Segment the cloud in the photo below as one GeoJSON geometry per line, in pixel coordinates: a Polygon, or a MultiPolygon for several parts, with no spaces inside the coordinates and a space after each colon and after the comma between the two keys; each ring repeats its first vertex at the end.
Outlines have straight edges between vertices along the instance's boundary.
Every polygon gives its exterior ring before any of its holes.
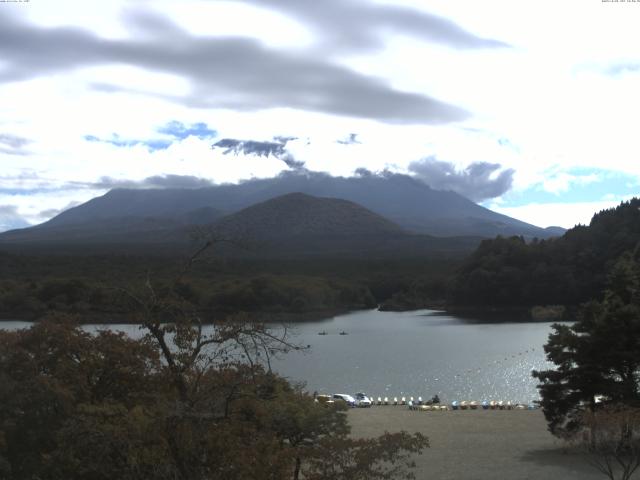
{"type": "Polygon", "coordinates": [[[89,188],[102,189],[129,188],[135,189],[162,188],[169,188],[192,189],[207,187],[214,185],[211,180],[189,175],[181,175],[169,174],[167,175],[159,175],[151,176],[139,181],[131,180],[116,179],[108,176],[101,177],[99,181],[85,185],[89,188]]]}
{"type": "Polygon", "coordinates": [[[408,169],[417,178],[433,188],[439,190],[450,190],[458,193],[474,201],[478,202],[501,196],[512,187],[514,170],[510,169],[503,170],[495,175],[501,168],[500,164],[484,162],[474,162],[462,170],[457,170],[453,164],[448,162],[439,160],[432,156],[419,161],[410,163],[408,169]]]}
{"type": "Polygon", "coordinates": [[[490,205],[487,207],[494,211],[541,227],[556,226],[560,226],[564,228],[571,228],[578,224],[587,225],[589,224],[594,214],[602,210],[617,207],[622,199],[616,200],[607,200],[584,202],[563,202],[541,203],[532,203],[525,205],[513,207],[508,207],[497,204],[490,205]]]}
{"type": "Polygon", "coordinates": [[[603,181],[601,175],[603,174],[594,173],[579,175],[575,175],[571,173],[560,172],[549,176],[541,184],[543,190],[557,195],[568,191],[575,185],[580,186],[584,186],[603,181]]]}
{"type": "Polygon", "coordinates": [[[361,143],[358,139],[357,141],[357,135],[359,135],[355,133],[351,133],[344,139],[337,140],[337,143],[344,145],[360,144],[361,143]]]}
{"type": "Polygon", "coordinates": [[[49,219],[65,211],[77,206],[83,202],[75,201],[71,201],[65,206],[61,208],[51,208],[38,212],[37,216],[43,219],[49,219]]]}
{"type": "Polygon", "coordinates": [[[139,145],[146,146],[149,151],[165,150],[171,146],[175,140],[183,140],[191,136],[194,136],[200,139],[210,138],[216,136],[217,132],[209,128],[205,123],[201,122],[195,123],[188,126],[178,121],[172,121],[155,130],[159,133],[173,138],[168,139],[164,138],[159,138],[143,140],[137,139],[126,139],[113,132],[110,138],[101,138],[94,135],[86,135],[82,138],[89,142],[107,143],[119,147],[133,147],[139,145]]]}
{"type": "Polygon", "coordinates": [[[315,1],[285,0],[246,0],[250,3],[278,10],[286,15],[294,17],[312,28],[322,39],[323,48],[334,48],[340,51],[351,50],[368,50],[382,48],[385,33],[408,35],[426,41],[440,43],[451,47],[466,49],[507,47],[508,45],[497,40],[479,37],[463,29],[450,20],[408,7],[386,4],[366,3],[362,1],[331,0],[315,1]]]}
{"type": "Polygon", "coordinates": [[[18,213],[18,208],[14,205],[0,205],[0,231],[4,231],[19,228],[23,228],[31,225],[18,213]]]}
{"type": "Polygon", "coordinates": [[[23,137],[18,136],[6,133],[0,133],[0,153],[12,155],[28,155],[29,153],[25,148],[28,144],[32,143],[32,141],[23,137]]]}
{"type": "Polygon", "coordinates": [[[144,140],[128,139],[122,138],[119,134],[113,133],[110,138],[102,138],[92,135],[85,135],[83,138],[88,142],[105,143],[120,147],[132,147],[140,145],[146,146],[149,151],[166,150],[174,142],[170,140],[158,139],[144,140]]]}
{"type": "Polygon", "coordinates": [[[272,142],[266,141],[242,140],[227,138],[222,139],[214,144],[212,148],[220,148],[225,149],[222,154],[227,155],[231,153],[236,154],[254,155],[260,157],[266,157],[273,156],[283,161],[290,169],[299,169],[304,168],[305,163],[301,161],[296,160],[292,154],[286,150],[286,146],[289,141],[296,140],[296,137],[275,136],[272,142]]]}
{"type": "Polygon", "coordinates": [[[606,74],[614,76],[617,76],[629,73],[636,73],[640,72],[640,62],[630,62],[628,63],[617,63],[609,66],[605,71],[606,74]]]}
{"type": "MultiPolygon", "coordinates": [[[[382,80],[359,73],[306,52],[295,52],[271,49],[257,40],[245,38],[215,37],[195,37],[181,30],[168,19],[159,16],[144,24],[139,17],[146,15],[139,12],[137,22],[149,34],[130,39],[105,39],[83,29],[68,27],[47,28],[30,24],[1,12],[0,17],[0,54],[3,59],[3,67],[0,71],[0,82],[11,82],[93,66],[118,64],[138,67],[149,71],[169,73],[188,79],[191,85],[191,92],[182,96],[161,96],[197,108],[225,108],[247,111],[275,108],[291,108],[352,117],[375,119],[389,123],[410,123],[439,124],[466,119],[469,115],[464,110],[421,94],[405,92],[395,89],[382,80]],[[157,27],[159,21],[167,27],[160,31],[157,27]]],[[[106,85],[112,92],[129,90],[126,85],[106,85]]],[[[385,25],[379,12],[376,22],[385,25]]]]}

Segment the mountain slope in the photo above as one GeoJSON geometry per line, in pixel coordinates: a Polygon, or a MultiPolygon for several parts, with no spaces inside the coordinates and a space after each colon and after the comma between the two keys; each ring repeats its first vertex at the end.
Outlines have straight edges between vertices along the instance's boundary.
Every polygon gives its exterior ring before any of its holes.
{"type": "Polygon", "coordinates": [[[396,223],[407,230],[438,236],[455,236],[466,235],[486,237],[520,235],[531,237],[547,238],[557,233],[546,230],[488,210],[453,192],[433,190],[425,184],[406,175],[367,175],[356,177],[334,177],[319,173],[304,172],[284,174],[274,178],[248,181],[235,185],[222,185],[198,189],[136,190],[118,189],[62,213],[39,227],[44,228],[83,224],[117,216],[172,218],[202,207],[210,207],[228,214],[257,203],[289,193],[298,192],[320,197],[338,198],[354,202],[396,223]]]}

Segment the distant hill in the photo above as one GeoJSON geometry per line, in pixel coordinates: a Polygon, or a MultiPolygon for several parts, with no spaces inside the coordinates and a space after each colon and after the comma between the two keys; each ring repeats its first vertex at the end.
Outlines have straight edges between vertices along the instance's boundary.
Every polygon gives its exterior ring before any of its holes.
{"type": "Polygon", "coordinates": [[[214,229],[224,235],[229,236],[245,235],[251,238],[265,239],[270,238],[276,239],[299,236],[344,236],[405,234],[406,232],[397,225],[381,216],[355,203],[340,199],[314,197],[300,192],[288,194],[262,202],[225,217],[215,224],[214,229]]]}
{"type": "MultiPolygon", "coordinates": [[[[197,189],[161,189],[149,190],[117,189],[64,212],[36,228],[41,229],[93,224],[103,221],[111,222],[116,218],[148,218],[168,220],[173,222],[201,208],[210,208],[222,214],[230,214],[255,204],[290,193],[299,192],[314,196],[336,198],[354,202],[388,219],[408,231],[442,237],[455,236],[476,236],[490,238],[500,235],[521,235],[527,238],[548,238],[559,233],[558,229],[546,230],[489,210],[454,192],[435,190],[410,176],[395,174],[374,175],[368,174],[355,177],[334,177],[326,174],[310,172],[282,174],[274,178],[247,181],[239,184],[228,184],[197,189]]],[[[31,234],[40,235],[34,228],[23,232],[23,239],[31,234]]]]}
{"type": "MultiPolygon", "coordinates": [[[[440,238],[408,232],[392,222],[353,202],[340,199],[314,197],[300,192],[283,195],[249,207],[223,218],[212,226],[212,230],[218,238],[236,238],[248,240],[244,256],[292,257],[307,256],[384,257],[431,256],[445,254],[458,256],[470,252],[480,241],[479,237],[440,238]]],[[[239,254],[226,247],[226,254],[239,254]]]]}
{"type": "Polygon", "coordinates": [[[528,243],[517,237],[485,240],[465,262],[459,271],[452,287],[450,303],[457,305],[500,306],[567,305],[577,305],[588,300],[598,298],[605,286],[607,276],[614,264],[628,251],[640,256],[640,199],[635,198],[613,209],[602,211],[594,215],[589,226],[577,226],[569,230],[561,237],[548,240],[528,243]]]}

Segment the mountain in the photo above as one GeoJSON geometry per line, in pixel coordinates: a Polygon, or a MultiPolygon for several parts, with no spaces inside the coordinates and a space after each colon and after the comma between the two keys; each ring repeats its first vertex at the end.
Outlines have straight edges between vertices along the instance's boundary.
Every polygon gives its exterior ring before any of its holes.
{"type": "Polygon", "coordinates": [[[139,244],[145,248],[147,244],[166,245],[179,243],[184,244],[188,237],[187,231],[214,223],[224,216],[220,211],[210,207],[200,207],[186,212],[174,212],[170,215],[154,216],[131,215],[122,207],[122,216],[97,216],[81,222],[63,223],[48,222],[33,227],[13,230],[0,234],[0,246],[46,247],[51,246],[56,248],[68,246],[72,249],[78,246],[99,245],[121,245],[129,247],[134,244],[139,244]]]}
{"type": "Polygon", "coordinates": [[[297,192],[266,200],[205,224],[198,225],[186,223],[199,213],[209,220],[216,217],[217,211],[207,209],[193,210],[176,216],[180,221],[168,217],[162,218],[134,216],[130,210],[125,217],[94,218],[86,223],[55,224],[14,231],[0,235],[0,246],[10,250],[23,249],[48,250],[70,252],[106,252],[159,253],[184,252],[190,246],[198,246],[198,240],[192,241],[191,236],[199,231],[223,241],[215,246],[220,255],[260,258],[305,257],[311,256],[361,258],[388,258],[424,256],[457,255],[470,252],[481,241],[479,237],[441,238],[409,232],[387,219],[353,202],[341,199],[316,197],[297,192]]]}
{"type": "Polygon", "coordinates": [[[116,189],[60,214],[42,225],[25,231],[29,232],[56,227],[93,224],[124,217],[166,219],[173,220],[203,207],[212,208],[221,213],[230,214],[260,202],[293,192],[299,192],[319,197],[338,198],[354,202],[388,219],[409,231],[443,237],[450,236],[476,236],[487,237],[521,235],[527,238],[546,238],[557,235],[557,231],[549,231],[494,212],[478,205],[458,194],[450,191],[438,191],[409,176],[396,174],[367,174],[354,177],[334,177],[327,174],[309,172],[284,173],[274,178],[246,181],[239,184],[227,184],[197,189],[176,189],[150,190],[116,189]]]}

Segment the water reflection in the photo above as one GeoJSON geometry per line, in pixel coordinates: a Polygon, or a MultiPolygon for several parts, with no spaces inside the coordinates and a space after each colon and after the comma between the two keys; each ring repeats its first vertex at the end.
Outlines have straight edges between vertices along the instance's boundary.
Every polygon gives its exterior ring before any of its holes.
{"type": "MultiPolygon", "coordinates": [[[[380,312],[373,310],[343,315],[327,320],[288,325],[294,341],[301,345],[310,345],[310,351],[294,351],[272,362],[274,369],[294,381],[306,381],[308,390],[323,393],[352,393],[362,390],[373,396],[409,396],[429,398],[437,393],[443,401],[462,400],[499,400],[517,402],[528,402],[538,399],[536,382],[531,376],[531,370],[548,368],[542,347],[550,331],[550,323],[500,323],[492,324],[468,323],[456,317],[428,310],[408,312],[380,312]]],[[[137,325],[86,325],[88,332],[108,328],[123,331],[135,339],[143,334],[137,325]]],[[[29,327],[28,322],[2,322],[0,328],[15,329],[29,327]]]]}
{"type": "Polygon", "coordinates": [[[295,327],[298,343],[311,345],[311,353],[294,352],[273,363],[276,369],[293,380],[306,380],[309,389],[327,393],[365,391],[374,396],[410,396],[428,398],[437,393],[443,401],[470,399],[527,402],[538,399],[536,382],[531,376],[531,370],[548,368],[542,347],[550,331],[550,323],[505,323],[489,324],[467,323],[455,317],[424,310],[412,312],[389,312],[365,311],[336,317],[329,322],[303,324],[295,327]],[[317,335],[322,329],[328,335],[317,335]],[[350,335],[338,335],[343,330],[350,335]]]}

